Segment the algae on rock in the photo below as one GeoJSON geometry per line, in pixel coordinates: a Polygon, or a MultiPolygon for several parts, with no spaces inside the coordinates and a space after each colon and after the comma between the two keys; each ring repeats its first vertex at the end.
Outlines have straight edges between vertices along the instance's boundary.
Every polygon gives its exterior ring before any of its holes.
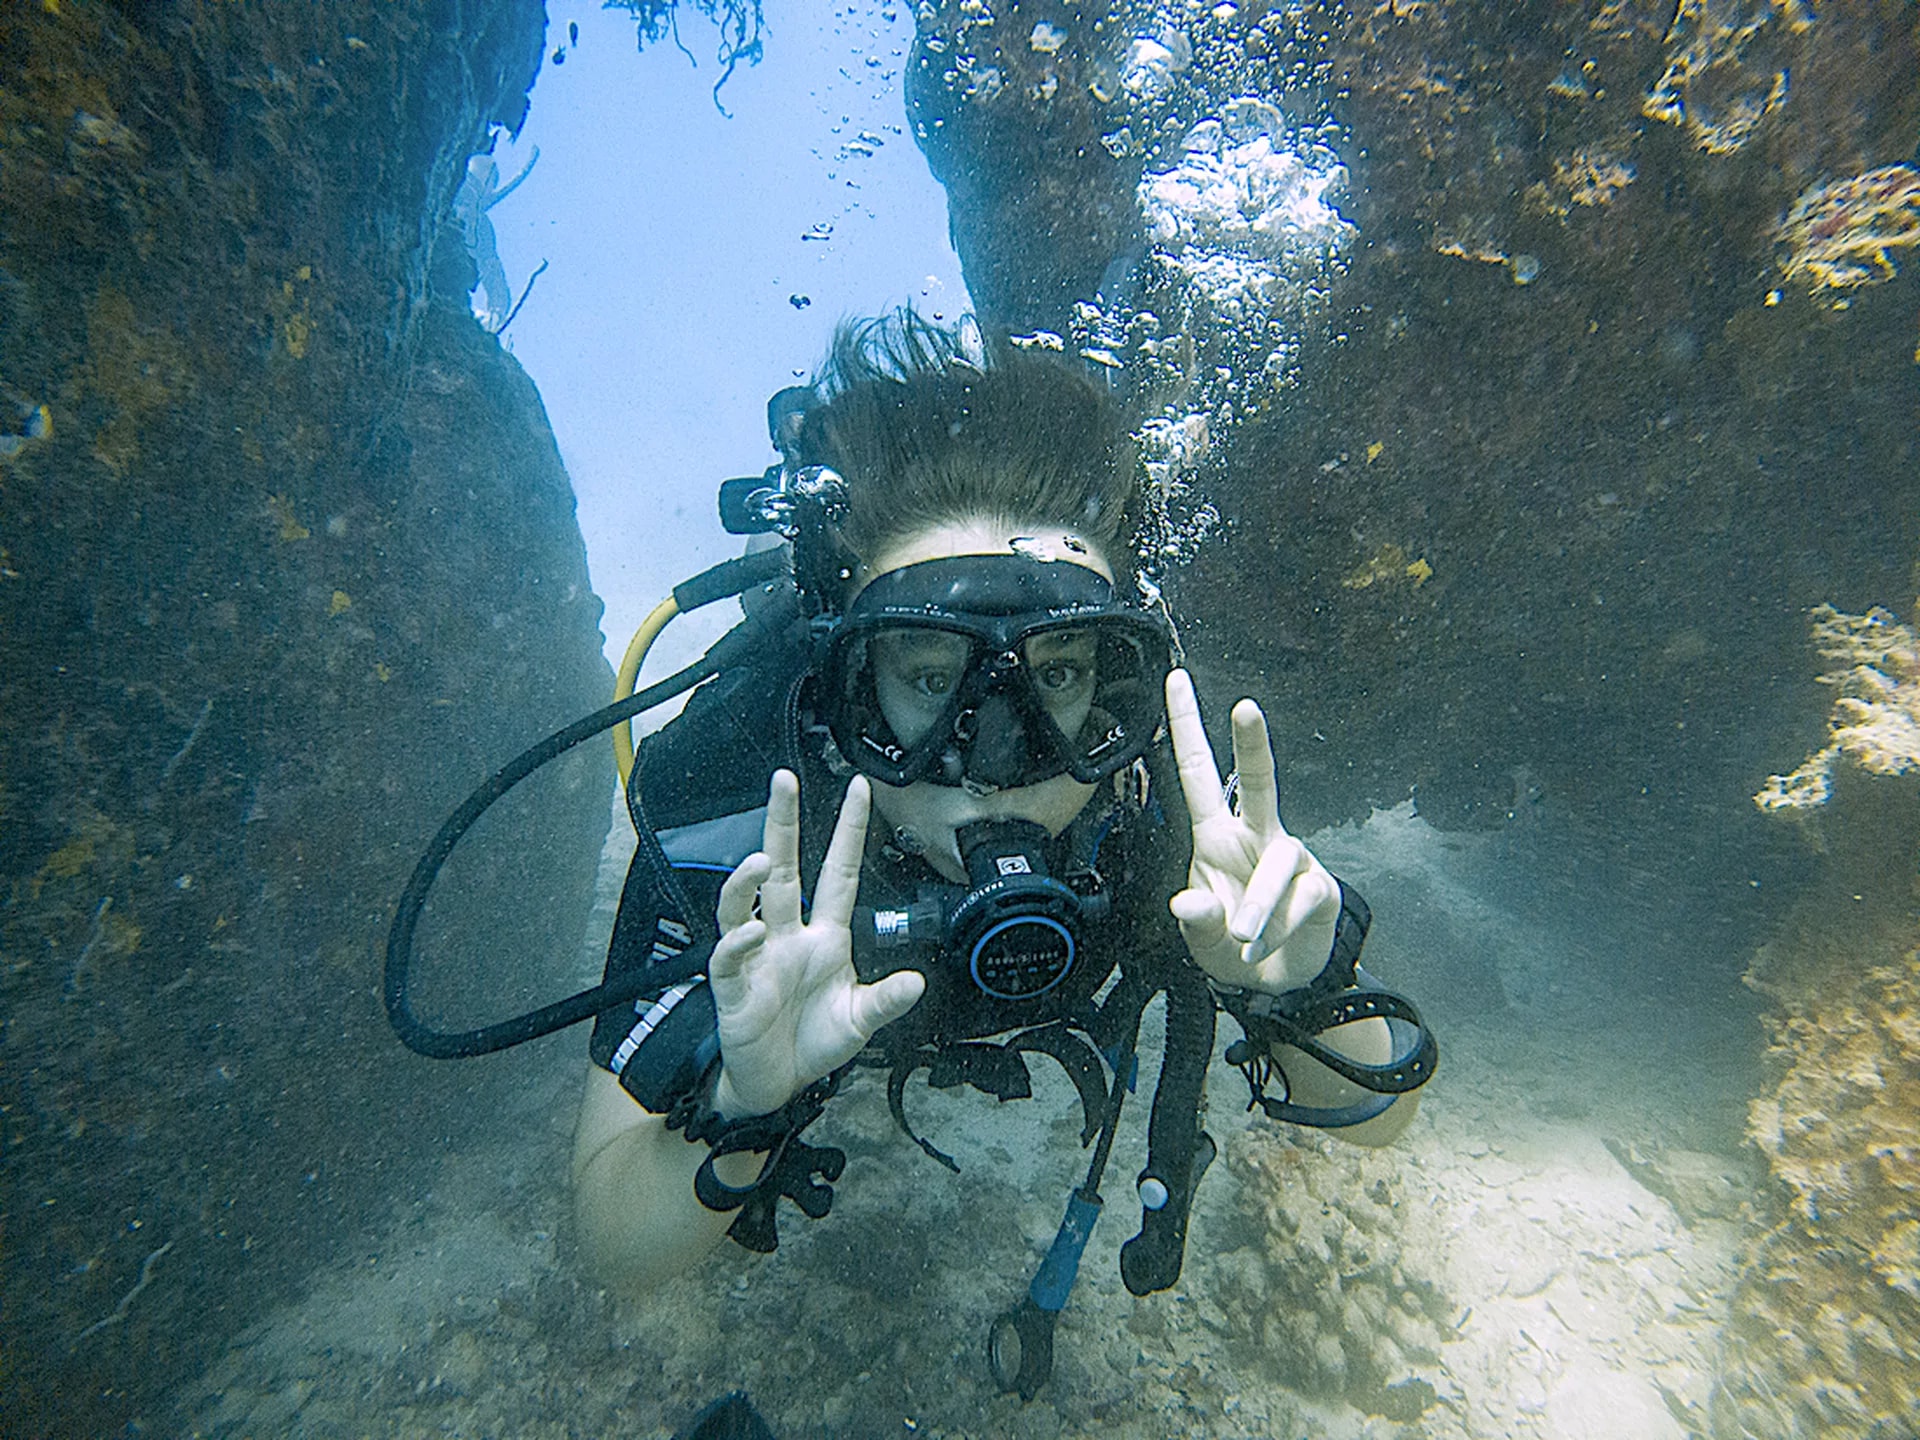
{"type": "MultiPolygon", "coordinates": [[[[527,1074],[525,1059],[454,1071],[407,1057],[386,1030],[377,995],[378,952],[394,895],[445,811],[505,756],[604,698],[607,673],[570,488],[532,384],[466,313],[465,290],[429,284],[436,243],[468,156],[523,116],[544,30],[539,0],[262,0],[246,4],[10,5],[0,26],[0,632],[7,636],[0,729],[0,1003],[7,1017],[0,1095],[7,1264],[0,1280],[0,1426],[10,1434],[115,1433],[139,1424],[173,1382],[389,1207],[413,1203],[437,1149],[470,1133],[527,1074]]],[[[571,949],[609,813],[602,777],[557,790],[512,855],[474,852],[454,934],[490,933],[519,962],[571,949]]]]}
{"type": "Polygon", "coordinates": [[[1920,842],[1909,731],[1920,684],[1913,634],[1884,611],[1851,617],[1821,606],[1813,630],[1823,656],[1843,667],[1820,678],[1840,688],[1831,724],[1834,740],[1791,777],[1775,776],[1755,799],[1762,809],[1803,814],[1822,806],[1818,868],[1783,929],[1761,952],[1748,979],[1775,1003],[1768,1024],[1780,1083],[1752,1103],[1749,1131],[1775,1181],[1771,1227],[1752,1238],[1746,1272],[1733,1299],[1714,1410],[1714,1434],[1721,1437],[1819,1435],[1847,1440],[1910,1432],[1920,1423],[1920,1380],[1912,1361],[1920,1340],[1920,896],[1912,876],[1920,842]]]}

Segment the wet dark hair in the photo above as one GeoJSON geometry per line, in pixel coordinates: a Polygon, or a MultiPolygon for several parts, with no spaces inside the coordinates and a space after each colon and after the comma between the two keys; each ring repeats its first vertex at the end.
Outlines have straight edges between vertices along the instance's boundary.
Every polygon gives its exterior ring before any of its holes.
{"type": "Polygon", "coordinates": [[[803,418],[797,449],[805,463],[829,466],[846,481],[846,508],[831,537],[849,568],[868,566],[889,543],[932,525],[980,517],[1014,526],[1056,526],[1074,531],[1094,544],[1119,576],[1130,569],[1138,454],[1124,414],[1102,389],[1060,358],[1036,349],[980,346],[969,322],[948,328],[904,308],[889,315],[839,326],[827,362],[813,379],[815,402],[803,418]]]}

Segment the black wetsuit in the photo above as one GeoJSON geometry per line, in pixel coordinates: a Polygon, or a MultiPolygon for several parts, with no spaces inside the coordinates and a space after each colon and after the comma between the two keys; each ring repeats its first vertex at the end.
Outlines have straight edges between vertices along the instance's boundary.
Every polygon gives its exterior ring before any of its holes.
{"type": "MultiPolygon", "coordinates": [[[[590,1055],[648,1110],[662,1115],[693,1088],[718,1051],[714,1005],[702,972],[716,939],[713,908],[726,875],[759,845],[769,780],[781,765],[801,777],[801,871],[805,892],[818,875],[847,782],[827,769],[823,734],[809,727],[803,663],[790,662],[722,676],[695,692],[680,716],[642,742],[627,797],[640,800],[641,846],[626,880],[607,960],[608,977],[655,965],[663,985],[598,1016],[590,1055]],[[648,829],[660,838],[657,852],[644,841],[648,829]]],[[[1213,1040],[1213,1001],[1167,910],[1167,898],[1186,876],[1189,838],[1184,809],[1166,815],[1160,803],[1171,781],[1171,755],[1162,747],[1137,766],[1105,781],[1049,852],[1055,875],[1095,869],[1113,910],[1090,929],[1068,979],[1037,1000],[994,1000],[951,962],[913,960],[927,975],[927,992],[908,1014],[878,1032],[862,1061],[898,1072],[926,1068],[934,1085],[966,1083],[1004,1099],[1028,1093],[1021,1054],[1041,1049],[1067,1066],[1085,1101],[1098,1098],[1093,1050],[1061,1035],[1083,1035],[1104,1049],[1151,995],[1164,992],[1188,1044],[1168,1047],[1153,1117],[1180,1155],[1196,1149],[1198,1106],[1213,1040]]],[[[878,908],[909,902],[934,872],[873,828],[860,880],[860,905],[878,908]]],[[[856,959],[868,982],[900,961],[856,959]]]]}
{"type": "MultiPolygon", "coordinates": [[[[931,948],[908,953],[928,979],[927,992],[907,1014],[876,1033],[856,1063],[887,1068],[889,1107],[904,1130],[903,1086],[921,1068],[936,1088],[967,1084],[1003,1100],[1032,1094],[1025,1055],[1038,1051],[1059,1062],[1076,1085],[1084,1110],[1083,1144],[1101,1135],[1088,1185],[1097,1185],[1121,1094],[1130,1086],[1134,1040],[1144,1006],[1165,995],[1165,1040],[1149,1125],[1141,1233],[1121,1250],[1122,1279],[1136,1296],[1166,1288],[1177,1281],[1192,1190],[1215,1150],[1199,1123],[1219,1008],[1228,1009],[1249,1037],[1227,1051],[1249,1082],[1253,1103],[1281,1122],[1334,1127],[1361,1123],[1431,1076],[1438,1052],[1410,1002],[1381,989],[1357,964],[1369,919],[1364,901],[1345,884],[1331,955],[1317,979],[1282,998],[1213,989],[1189,956],[1166,902],[1185,877],[1191,833],[1179,794],[1170,748],[1162,740],[1132,767],[1108,778],[1044,856],[1049,873],[1108,897],[1105,913],[1088,924],[1064,979],[1037,996],[1016,1000],[990,996],[956,961],[931,948]],[[1280,1044],[1300,1048],[1369,1092],[1361,1101],[1318,1110],[1294,1104],[1272,1052],[1280,1044]],[[1373,1016],[1395,1026],[1397,1053],[1384,1065],[1360,1065],[1320,1045],[1319,1034],[1373,1016]]],[[[683,714],[643,743],[627,791],[639,838],[610,945],[608,977],[656,968],[661,983],[597,1016],[590,1053],[644,1107],[688,1128],[719,1055],[716,1014],[703,969],[718,939],[714,907],[722,881],[761,842],[769,780],[783,766],[800,776],[802,891],[810,891],[825,854],[846,783],[824,762],[830,742],[811,716],[804,656],[781,652],[747,669],[726,672],[693,693],[683,714]]],[[[815,1217],[826,1213],[832,1194],[811,1177],[837,1178],[842,1156],[798,1144],[796,1128],[764,1141],[774,1155],[730,1235],[755,1250],[775,1247],[774,1198],[782,1194],[815,1217]]],[[[907,906],[936,876],[922,859],[903,854],[879,830],[870,830],[859,895],[872,934],[871,910],[907,906]]],[[[853,960],[865,982],[899,967],[898,953],[863,946],[857,913],[853,960]]],[[[802,1129],[840,1081],[838,1073],[787,1107],[802,1129]]],[[[952,1161],[915,1137],[926,1152],[950,1166],[952,1161]]]]}

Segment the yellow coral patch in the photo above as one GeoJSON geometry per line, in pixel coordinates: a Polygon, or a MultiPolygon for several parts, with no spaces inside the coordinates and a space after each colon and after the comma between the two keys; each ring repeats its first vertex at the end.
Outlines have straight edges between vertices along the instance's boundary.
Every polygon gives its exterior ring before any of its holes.
{"type": "Polygon", "coordinates": [[[1343,588],[1354,590],[1366,589],[1381,581],[1395,578],[1403,572],[1408,562],[1403,548],[1396,544],[1389,543],[1379,546],[1368,560],[1342,578],[1343,588]]]}
{"type": "Polygon", "coordinates": [[[67,844],[54,852],[42,867],[41,874],[44,878],[55,879],[74,878],[92,865],[95,853],[95,846],[92,839],[83,837],[67,844]]]}
{"type": "Polygon", "coordinates": [[[1404,548],[1396,544],[1388,543],[1378,547],[1365,563],[1357,567],[1341,579],[1343,587],[1352,590],[1364,590],[1383,582],[1410,580],[1415,588],[1422,586],[1434,573],[1431,564],[1423,557],[1409,560],[1404,548]]]}
{"type": "Polygon", "coordinates": [[[67,841],[51,853],[31,879],[24,883],[29,896],[37,897],[47,884],[74,880],[101,870],[114,871],[132,862],[134,847],[132,830],[95,812],[82,815],[67,841]]]}
{"type": "Polygon", "coordinates": [[[305,357],[315,327],[310,316],[304,310],[287,318],[283,323],[281,333],[283,343],[290,357],[297,360],[305,357]]]}
{"type": "Polygon", "coordinates": [[[305,540],[311,537],[311,531],[299,522],[289,498],[281,495],[273,495],[268,498],[267,507],[271,518],[277,522],[279,538],[288,543],[305,540]]]}
{"type": "Polygon", "coordinates": [[[109,914],[102,917],[100,931],[100,947],[109,954],[128,954],[138,949],[143,935],[142,927],[137,923],[118,914],[109,914]]]}
{"type": "Polygon", "coordinates": [[[329,608],[329,618],[337,616],[349,609],[352,604],[351,598],[345,591],[335,589],[332,593],[329,608]]]}
{"type": "Polygon", "coordinates": [[[139,457],[142,425],[172,410],[193,387],[193,368],[180,341],[164,326],[140,315],[129,296],[110,286],[103,286],[90,302],[86,319],[88,359],[85,381],[88,388],[111,406],[109,417],[95,435],[93,448],[96,459],[117,473],[126,473],[139,457]]]}
{"type": "Polygon", "coordinates": [[[1815,186],[1802,193],[1778,228],[1775,237],[1789,252],[1781,263],[1786,278],[1807,280],[1814,292],[1827,288],[1843,289],[1891,279],[1898,271],[1889,251],[1920,246],[1920,168],[1903,163],[1815,186]]]}
{"type": "Polygon", "coordinates": [[[1870,773],[1895,776],[1920,767],[1920,635],[1878,606],[1864,615],[1850,615],[1823,604],[1813,611],[1813,638],[1822,656],[1838,665],[1817,679],[1839,690],[1829,719],[1830,743],[1810,756],[1791,774],[1771,776],[1754,799],[1759,808],[1770,811],[1816,808],[1831,796],[1833,768],[1844,756],[1870,773]]]}

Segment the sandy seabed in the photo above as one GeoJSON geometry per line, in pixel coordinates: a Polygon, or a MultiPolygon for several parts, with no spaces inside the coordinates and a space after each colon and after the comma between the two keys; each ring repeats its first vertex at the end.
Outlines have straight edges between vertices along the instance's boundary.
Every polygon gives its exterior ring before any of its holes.
{"type": "MultiPolygon", "coordinates": [[[[931,1162],[893,1127],[878,1074],[862,1074],[807,1137],[848,1152],[832,1215],[811,1223],[783,1204],[780,1251],[760,1258],[727,1244],[667,1291],[637,1302],[609,1297],[576,1267],[568,1237],[567,1155],[584,1043],[551,1042],[526,1058],[526,1099],[489,1152],[448,1155],[432,1192],[399,1203],[386,1235],[314,1277],[305,1296],[234,1339],[222,1360],[181,1388],[168,1432],[213,1437],[668,1437],[715,1395],[744,1388],[780,1438],[1199,1437],[1672,1440],[1706,1433],[1721,1320],[1750,1227],[1759,1169],[1740,1139],[1745,1100],[1758,1082],[1759,1031],[1735,985],[1691,991],[1650,981],[1691,957],[1660,954],[1663,933],[1542,893],[1532,849],[1438,835],[1402,809],[1315,838],[1316,851],[1371,898],[1377,919],[1368,964],[1417,998],[1442,1039],[1443,1065],[1408,1136],[1372,1152],[1245,1114],[1245,1083],[1221,1061],[1210,1074],[1208,1127],[1222,1147],[1196,1198],[1182,1282],[1171,1292],[1136,1300],[1120,1284],[1116,1251],[1140,1226],[1135,1197],[1158,1039],[1143,1033],[1141,1094],[1129,1105],[1103,1190],[1107,1203],[1057,1333],[1053,1379],[1030,1404],[996,1392],[984,1361],[987,1325],[1023,1292],[1085,1167],[1074,1091],[1050,1061],[1034,1059],[1035,1098],[1002,1106],[981,1095],[908,1089],[914,1124],[961,1163],[957,1176],[931,1162]]],[[[603,871],[604,922],[625,863],[616,845],[603,871]]]]}

